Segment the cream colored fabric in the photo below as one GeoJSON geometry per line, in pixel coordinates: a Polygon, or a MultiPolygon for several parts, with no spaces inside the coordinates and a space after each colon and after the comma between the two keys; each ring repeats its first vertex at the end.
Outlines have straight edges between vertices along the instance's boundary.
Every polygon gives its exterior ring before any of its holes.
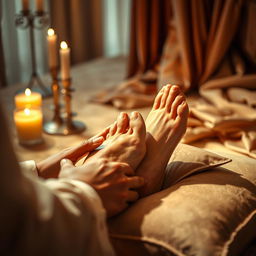
{"type": "Polygon", "coordinates": [[[73,180],[61,179],[55,179],[43,180],[35,176],[35,166],[33,162],[23,163],[23,173],[20,169],[8,136],[6,124],[3,117],[3,113],[0,105],[0,125],[1,129],[0,138],[0,161],[1,165],[0,194],[0,225],[1,229],[0,236],[0,255],[105,255],[115,255],[109,241],[105,222],[106,218],[106,214],[99,197],[92,187],[82,182],[73,180]]]}
{"type": "Polygon", "coordinates": [[[216,137],[228,148],[251,157],[256,158],[256,114],[254,97],[255,92],[248,89],[249,87],[249,75],[248,78],[248,83],[244,84],[244,88],[240,88],[230,87],[217,80],[215,82],[207,83],[201,88],[200,93],[205,98],[198,100],[190,101],[190,119],[199,121],[197,123],[190,121],[188,123],[188,128],[185,136],[183,140],[184,143],[190,143],[203,138],[216,137]],[[223,85],[228,89],[226,90],[222,89],[223,85]]]}
{"type": "Polygon", "coordinates": [[[25,173],[29,173],[29,174],[34,176],[37,177],[38,177],[37,169],[35,161],[31,160],[26,160],[28,161],[24,161],[19,163],[21,170],[22,171],[25,173]]]}
{"type": "MultiPolygon", "coordinates": [[[[215,168],[210,167],[211,160],[216,163],[217,155],[204,150],[181,146],[170,165],[174,165],[169,171],[175,171],[179,164],[184,168],[181,179],[177,179],[177,174],[174,182],[166,181],[170,186],[159,192],[139,200],[126,211],[109,221],[110,236],[118,255],[126,256],[131,255],[137,256],[142,255],[171,255],[224,256],[228,255],[233,256],[240,255],[247,247],[250,242],[256,240],[256,174],[255,170],[256,160],[247,157],[230,154],[225,157],[219,157],[220,162],[231,157],[232,161],[215,168]],[[203,171],[191,173],[190,168],[182,163],[192,161],[190,166],[196,163],[196,159],[200,159],[198,165],[202,165],[201,159],[210,159],[205,162],[209,169],[203,171]]],[[[166,177],[171,178],[171,175],[166,177]]]]}

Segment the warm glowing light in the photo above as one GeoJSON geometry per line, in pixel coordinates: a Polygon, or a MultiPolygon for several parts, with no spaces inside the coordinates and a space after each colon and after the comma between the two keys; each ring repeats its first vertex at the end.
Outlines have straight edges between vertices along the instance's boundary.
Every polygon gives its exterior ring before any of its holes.
{"type": "Polygon", "coordinates": [[[28,96],[32,95],[31,94],[31,91],[28,87],[25,91],[25,95],[28,96]]]}
{"type": "Polygon", "coordinates": [[[55,33],[53,29],[51,28],[49,28],[47,34],[48,32],[48,36],[53,36],[55,33]]]}
{"type": "Polygon", "coordinates": [[[61,49],[67,49],[68,47],[67,43],[64,41],[62,41],[60,45],[61,49]]]}
{"type": "Polygon", "coordinates": [[[24,112],[26,115],[30,115],[30,109],[26,108],[25,107],[24,112]]]}

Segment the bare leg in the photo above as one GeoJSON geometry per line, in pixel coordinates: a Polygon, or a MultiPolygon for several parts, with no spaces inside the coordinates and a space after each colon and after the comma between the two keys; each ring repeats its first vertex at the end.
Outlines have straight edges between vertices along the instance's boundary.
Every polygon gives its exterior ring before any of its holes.
{"type": "Polygon", "coordinates": [[[89,161],[95,157],[104,158],[110,161],[114,161],[123,162],[129,164],[131,168],[135,170],[143,158],[145,154],[146,150],[145,138],[146,134],[146,130],[144,121],[141,115],[137,112],[132,112],[130,120],[126,113],[121,113],[118,118],[116,122],[110,127],[106,135],[106,140],[103,144],[104,148],[97,152],[89,155],[85,162],[89,161]]]}
{"type": "Polygon", "coordinates": [[[146,120],[147,135],[146,136],[146,145],[147,151],[145,156],[138,168],[136,172],[137,175],[144,177],[145,181],[145,186],[141,188],[139,192],[142,197],[158,191],[161,187],[163,180],[166,167],[170,157],[186,130],[188,114],[188,106],[184,96],[178,86],[167,85],[159,92],[155,99],[153,107],[146,120]]]}

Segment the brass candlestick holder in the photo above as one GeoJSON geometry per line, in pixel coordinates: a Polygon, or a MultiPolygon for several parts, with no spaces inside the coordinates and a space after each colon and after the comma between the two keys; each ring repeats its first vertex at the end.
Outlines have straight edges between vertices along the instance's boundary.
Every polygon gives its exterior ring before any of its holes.
{"type": "MultiPolygon", "coordinates": [[[[59,87],[57,77],[57,74],[54,78],[53,76],[52,88],[54,101],[54,115],[53,120],[44,124],[44,131],[48,134],[62,135],[66,135],[77,134],[83,132],[86,128],[84,123],[80,121],[73,120],[72,116],[73,116],[71,109],[71,101],[72,95],[70,94],[74,91],[71,87],[71,79],[67,79],[62,81],[62,82],[64,89],[61,90],[62,95],[63,93],[65,104],[65,118],[62,117],[60,112],[59,97],[59,87]]],[[[55,75],[54,71],[52,71],[52,76],[55,75]]],[[[57,73],[57,69],[56,68],[56,73],[57,73]]]]}
{"type": "Polygon", "coordinates": [[[29,10],[25,10],[16,15],[15,23],[16,27],[23,29],[29,29],[30,42],[31,52],[31,57],[32,71],[30,80],[26,88],[29,87],[31,90],[35,83],[36,84],[41,88],[35,89],[38,91],[42,94],[43,97],[48,97],[52,95],[50,89],[45,86],[42,80],[38,74],[37,71],[36,67],[37,67],[35,52],[35,46],[34,29],[36,29],[40,30],[48,26],[49,22],[49,17],[47,13],[43,11],[39,11],[33,12],[29,10]]]}

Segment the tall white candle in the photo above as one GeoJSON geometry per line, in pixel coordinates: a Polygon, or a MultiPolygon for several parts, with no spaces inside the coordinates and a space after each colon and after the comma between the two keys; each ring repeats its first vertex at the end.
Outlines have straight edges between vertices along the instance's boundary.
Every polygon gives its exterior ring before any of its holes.
{"type": "Polygon", "coordinates": [[[22,0],[22,10],[24,11],[28,11],[29,9],[29,0],[22,0]]]}
{"type": "Polygon", "coordinates": [[[49,28],[48,31],[47,41],[48,43],[48,58],[49,68],[56,68],[58,65],[57,48],[57,36],[52,28],[49,28]]]}
{"type": "Polygon", "coordinates": [[[68,47],[67,43],[64,41],[62,41],[60,45],[60,52],[61,70],[61,79],[64,80],[69,79],[70,77],[70,49],[68,47]]]}
{"type": "Polygon", "coordinates": [[[42,12],[43,10],[43,0],[36,0],[36,8],[37,12],[42,12]]]}

